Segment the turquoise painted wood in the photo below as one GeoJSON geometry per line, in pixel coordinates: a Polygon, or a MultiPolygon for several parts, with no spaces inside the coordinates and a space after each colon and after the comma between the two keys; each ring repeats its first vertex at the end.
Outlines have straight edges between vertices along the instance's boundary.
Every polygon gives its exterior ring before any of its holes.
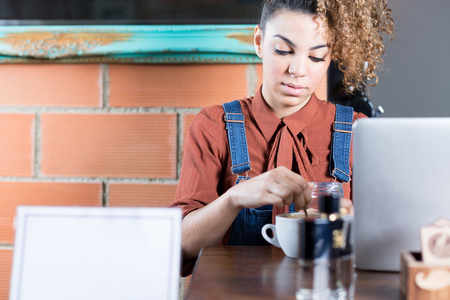
{"type": "Polygon", "coordinates": [[[0,63],[65,62],[105,62],[148,63],[218,63],[260,63],[260,59],[255,55],[253,43],[254,25],[136,25],[124,26],[120,25],[108,26],[0,26],[0,63]]]}

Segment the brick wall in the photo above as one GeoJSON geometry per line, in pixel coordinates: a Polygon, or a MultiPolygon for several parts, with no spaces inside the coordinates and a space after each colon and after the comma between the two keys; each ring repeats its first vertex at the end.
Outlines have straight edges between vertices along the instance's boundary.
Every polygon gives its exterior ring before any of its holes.
{"type": "MultiPolygon", "coordinates": [[[[260,85],[262,73],[261,65],[231,64],[193,64],[157,65],[121,64],[2,64],[0,68],[0,300],[8,299],[9,284],[14,240],[13,219],[18,205],[95,206],[164,206],[173,198],[180,173],[183,142],[187,128],[200,107],[232,100],[254,94],[255,89],[260,85]]],[[[318,95],[324,99],[327,87],[323,83],[318,95]]]]}

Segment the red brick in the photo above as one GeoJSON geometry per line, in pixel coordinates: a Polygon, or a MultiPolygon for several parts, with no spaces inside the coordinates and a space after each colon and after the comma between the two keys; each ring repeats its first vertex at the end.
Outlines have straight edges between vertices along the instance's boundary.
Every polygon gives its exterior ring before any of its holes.
{"type": "Polygon", "coordinates": [[[35,119],[33,114],[0,114],[0,176],[8,176],[29,177],[33,175],[33,170],[34,124],[35,119]]]}
{"type": "MultiPolygon", "coordinates": [[[[324,78],[321,82],[316,91],[316,95],[319,99],[323,100],[327,100],[327,76],[326,74],[324,78]]],[[[256,64],[257,80],[258,84],[257,85],[257,89],[259,88],[263,81],[263,73],[262,64],[258,64],[257,66],[256,64]]]]}
{"type": "Polygon", "coordinates": [[[159,65],[109,65],[110,96],[109,100],[110,106],[123,107],[133,106],[154,107],[201,107],[233,100],[247,95],[247,65],[243,64],[187,64],[159,65]]]}
{"type": "Polygon", "coordinates": [[[43,114],[41,118],[42,126],[42,174],[50,176],[110,177],[161,178],[176,178],[176,114],[43,114]]]}
{"type": "Polygon", "coordinates": [[[102,187],[101,183],[72,183],[50,182],[0,182],[0,218],[0,244],[12,244],[14,239],[13,234],[13,219],[16,212],[17,206],[22,205],[81,206],[102,206],[102,187]]]}
{"type": "Polygon", "coordinates": [[[256,90],[258,90],[262,84],[263,80],[263,71],[262,64],[258,64],[256,65],[257,81],[256,90]]]}
{"type": "Polygon", "coordinates": [[[2,64],[0,67],[0,85],[1,89],[0,98],[0,105],[9,106],[36,106],[59,107],[100,107],[102,96],[101,80],[102,76],[102,70],[100,65],[92,64],[26,64],[22,65],[12,64],[2,64]]]}
{"type": "Polygon", "coordinates": [[[168,203],[174,199],[177,186],[176,184],[165,184],[151,183],[147,184],[117,183],[111,183],[109,186],[109,206],[141,207],[165,207],[168,203]]]}
{"type": "Polygon", "coordinates": [[[10,280],[12,265],[13,251],[8,249],[0,249],[0,300],[7,300],[9,297],[10,280]]]}

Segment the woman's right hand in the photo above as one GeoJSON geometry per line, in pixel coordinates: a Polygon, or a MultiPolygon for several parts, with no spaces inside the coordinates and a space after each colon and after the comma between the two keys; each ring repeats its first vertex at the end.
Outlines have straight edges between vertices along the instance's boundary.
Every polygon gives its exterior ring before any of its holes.
{"type": "Polygon", "coordinates": [[[300,175],[284,167],[279,167],[247,180],[243,181],[229,189],[226,193],[230,198],[233,204],[238,207],[256,208],[268,204],[274,205],[281,207],[295,203],[295,211],[299,211],[309,204],[311,200],[311,188],[307,181],[300,175]]]}
{"type": "Polygon", "coordinates": [[[229,228],[242,208],[256,208],[265,205],[275,205],[281,207],[295,203],[295,209],[300,210],[310,203],[311,199],[311,187],[304,178],[284,167],[279,167],[254,177],[249,180],[242,181],[228,190],[218,198],[202,208],[193,211],[184,217],[183,222],[183,236],[182,241],[183,261],[189,261],[196,257],[202,247],[210,245],[217,245],[229,228]]]}

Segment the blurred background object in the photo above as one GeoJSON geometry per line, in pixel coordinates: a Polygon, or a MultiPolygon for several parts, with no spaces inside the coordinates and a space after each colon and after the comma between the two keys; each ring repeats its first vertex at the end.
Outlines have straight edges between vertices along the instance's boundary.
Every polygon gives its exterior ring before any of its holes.
{"type": "Polygon", "coordinates": [[[99,24],[246,24],[253,24],[258,22],[257,18],[261,2],[260,0],[185,0],[181,1],[175,0],[82,0],[0,0],[1,9],[0,16],[4,24],[12,25],[27,24],[57,24],[61,25],[80,24],[90,25],[99,24]]]}
{"type": "Polygon", "coordinates": [[[343,83],[343,76],[342,72],[338,69],[334,63],[331,63],[328,71],[327,94],[327,100],[333,103],[348,106],[353,107],[356,112],[360,112],[364,113],[367,117],[377,117],[384,113],[384,109],[380,106],[376,107],[369,97],[366,89],[358,91],[358,90],[351,92],[346,91],[345,87],[343,83]]]}

